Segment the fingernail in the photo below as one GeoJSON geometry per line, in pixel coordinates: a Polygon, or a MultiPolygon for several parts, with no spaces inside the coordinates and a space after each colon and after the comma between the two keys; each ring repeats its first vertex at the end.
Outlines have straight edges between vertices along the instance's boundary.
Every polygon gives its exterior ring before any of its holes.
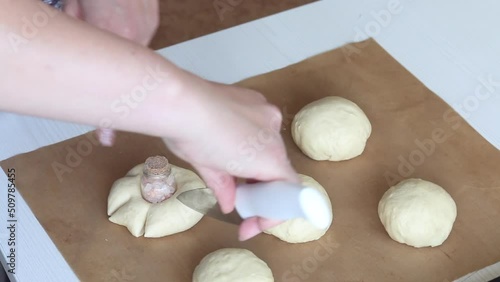
{"type": "Polygon", "coordinates": [[[250,239],[260,234],[262,231],[258,229],[254,229],[256,230],[252,230],[248,232],[246,233],[248,234],[240,234],[239,236],[239,240],[241,241],[245,241],[250,239]]]}
{"type": "Polygon", "coordinates": [[[113,130],[108,128],[102,128],[97,131],[98,138],[101,144],[102,145],[106,147],[112,147],[114,143],[115,138],[115,134],[113,130]]]}
{"type": "Polygon", "coordinates": [[[222,213],[227,214],[231,213],[234,209],[234,207],[226,206],[222,206],[220,207],[222,212],[222,213]]]}

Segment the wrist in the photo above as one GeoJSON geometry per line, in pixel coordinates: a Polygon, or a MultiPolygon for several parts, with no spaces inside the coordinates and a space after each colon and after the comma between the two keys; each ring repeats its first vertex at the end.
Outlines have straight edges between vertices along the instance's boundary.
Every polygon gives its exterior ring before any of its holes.
{"type": "Polygon", "coordinates": [[[169,63],[171,62],[163,61],[154,67],[154,76],[158,79],[155,87],[148,85],[150,90],[143,102],[139,106],[137,121],[138,123],[133,126],[145,131],[143,133],[172,140],[183,139],[188,131],[196,123],[197,117],[201,109],[200,97],[197,96],[204,91],[197,91],[201,87],[210,83],[169,63]]]}

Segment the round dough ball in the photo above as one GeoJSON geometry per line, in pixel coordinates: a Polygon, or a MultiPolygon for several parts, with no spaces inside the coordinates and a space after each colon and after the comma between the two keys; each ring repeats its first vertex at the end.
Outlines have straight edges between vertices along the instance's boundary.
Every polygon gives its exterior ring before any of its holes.
{"type": "Polygon", "coordinates": [[[353,102],[344,98],[335,96],[329,96],[313,102],[302,108],[295,116],[292,125],[292,136],[294,141],[304,154],[313,159],[319,161],[323,160],[336,161],[348,160],[360,155],[364,150],[367,140],[371,133],[371,124],[364,112],[353,102]]]}
{"type": "Polygon", "coordinates": [[[383,196],[378,205],[378,214],[389,236],[394,240],[417,248],[430,246],[433,247],[441,245],[449,236],[457,214],[456,205],[451,196],[441,187],[431,182],[419,179],[407,179],[390,188],[383,196]]]}
{"type": "Polygon", "coordinates": [[[271,270],[265,262],[257,257],[250,251],[244,249],[230,248],[224,248],[211,253],[204,257],[195,269],[193,276],[193,282],[271,282],[275,281],[271,270]]]}
{"type": "Polygon", "coordinates": [[[171,165],[171,172],[174,176],[177,184],[177,191],[169,198],[162,202],[154,204],[147,201],[142,197],[140,183],[144,164],[140,164],[128,172],[126,176],[114,182],[108,197],[108,210],[109,220],[114,223],[127,227],[131,234],[137,237],[144,235],[144,237],[161,237],[170,235],[188,230],[201,220],[202,214],[189,208],[176,199],[177,195],[185,191],[205,187],[207,186],[198,175],[191,171],[186,169],[171,165]]]}
{"type": "MultiPolygon", "coordinates": [[[[286,242],[293,243],[303,243],[319,239],[325,234],[331,224],[331,221],[327,228],[323,229],[318,228],[304,218],[296,218],[294,219],[288,220],[279,225],[264,231],[265,233],[273,235],[286,242]]],[[[332,206],[328,195],[325,189],[315,180],[311,177],[299,174],[301,181],[304,186],[316,189],[322,193],[329,204],[330,211],[332,214],[332,206]]]]}

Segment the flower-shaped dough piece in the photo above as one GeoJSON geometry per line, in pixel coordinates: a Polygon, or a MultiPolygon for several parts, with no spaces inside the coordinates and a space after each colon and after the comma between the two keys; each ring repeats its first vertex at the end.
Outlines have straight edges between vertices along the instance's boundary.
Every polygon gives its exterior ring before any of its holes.
{"type": "Polygon", "coordinates": [[[144,164],[140,164],[129,171],[126,176],[114,182],[108,197],[108,210],[109,220],[114,223],[127,227],[131,234],[137,237],[141,236],[154,238],[166,236],[185,231],[189,229],[199,222],[204,215],[186,206],[176,199],[177,195],[183,192],[194,189],[207,187],[198,175],[191,171],[186,169],[171,165],[171,173],[174,175],[177,187],[175,194],[162,202],[154,204],[143,199],[141,192],[140,182],[143,171],[144,164]]]}

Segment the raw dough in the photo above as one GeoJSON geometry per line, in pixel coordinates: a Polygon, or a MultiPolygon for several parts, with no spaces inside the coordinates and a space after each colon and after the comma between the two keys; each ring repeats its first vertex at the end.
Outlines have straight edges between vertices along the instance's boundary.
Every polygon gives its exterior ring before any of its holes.
{"type": "Polygon", "coordinates": [[[456,205],[454,201],[448,193],[441,187],[431,182],[419,179],[407,179],[390,188],[383,196],[379,203],[378,210],[379,216],[384,226],[390,237],[394,240],[417,248],[430,246],[433,247],[441,245],[449,236],[457,214],[456,205]]]}
{"type": "Polygon", "coordinates": [[[365,113],[353,102],[341,97],[333,96],[329,96],[313,102],[302,108],[295,116],[292,125],[292,135],[293,139],[302,152],[311,158],[319,161],[323,160],[336,161],[348,160],[360,155],[364,150],[367,140],[371,133],[371,125],[365,113]]]}
{"type": "Polygon", "coordinates": [[[271,270],[265,262],[257,257],[250,251],[244,249],[230,248],[224,248],[211,253],[204,257],[196,268],[193,274],[193,282],[273,282],[274,280],[273,275],[271,270]]]}
{"type": "MultiPolygon", "coordinates": [[[[316,227],[308,221],[302,218],[297,218],[286,221],[278,226],[272,228],[265,231],[264,232],[275,236],[284,241],[291,243],[302,243],[311,241],[316,240],[322,237],[326,232],[331,224],[325,229],[320,229],[316,227]]],[[[313,188],[321,192],[327,200],[329,204],[330,212],[332,211],[331,203],[327,193],[323,187],[315,180],[311,177],[304,175],[299,174],[301,181],[304,186],[313,188]]]]}
{"type": "Polygon", "coordinates": [[[108,198],[108,210],[109,220],[114,223],[126,226],[133,236],[138,237],[144,235],[146,237],[161,237],[181,232],[189,229],[201,220],[202,214],[187,207],[175,198],[177,195],[185,191],[206,187],[205,183],[192,171],[172,165],[172,172],[175,178],[177,185],[177,190],[171,198],[157,204],[153,204],[143,199],[141,194],[140,183],[144,164],[140,164],[128,172],[126,176],[114,182],[108,198]]]}

